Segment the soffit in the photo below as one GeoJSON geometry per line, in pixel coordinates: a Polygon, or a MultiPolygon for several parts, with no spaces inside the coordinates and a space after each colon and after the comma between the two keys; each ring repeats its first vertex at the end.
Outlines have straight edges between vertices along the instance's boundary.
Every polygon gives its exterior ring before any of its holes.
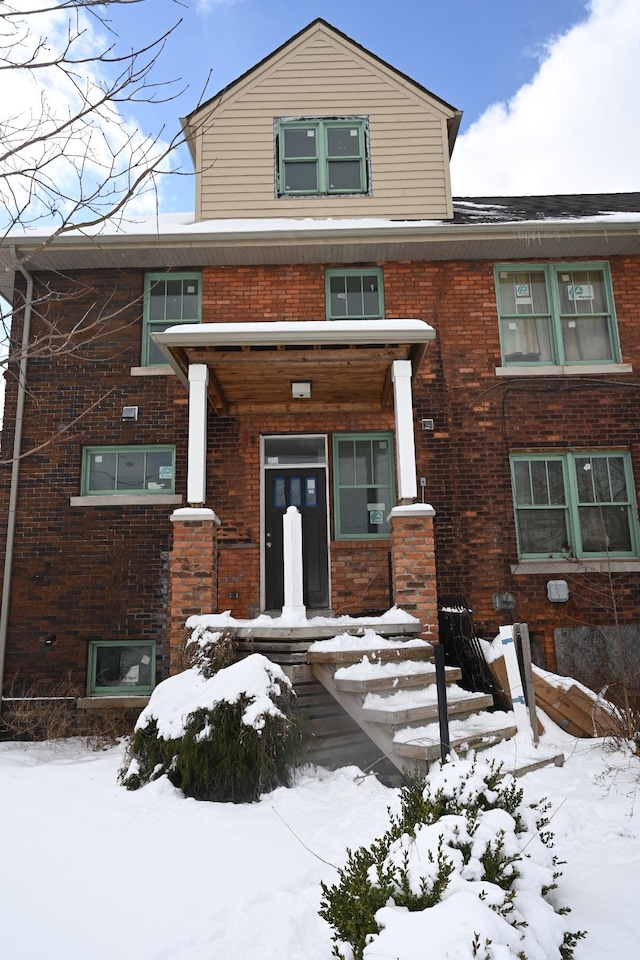
{"type": "Polygon", "coordinates": [[[221,415],[237,415],[267,408],[271,411],[308,413],[342,409],[376,411],[392,405],[391,363],[396,359],[411,360],[415,377],[430,340],[435,337],[435,330],[421,320],[368,322],[328,321],[273,322],[188,325],[178,326],[154,336],[172,366],[186,384],[189,364],[206,364],[209,369],[209,396],[212,407],[221,415]],[[295,381],[311,382],[310,399],[293,400],[291,383],[295,381]]]}

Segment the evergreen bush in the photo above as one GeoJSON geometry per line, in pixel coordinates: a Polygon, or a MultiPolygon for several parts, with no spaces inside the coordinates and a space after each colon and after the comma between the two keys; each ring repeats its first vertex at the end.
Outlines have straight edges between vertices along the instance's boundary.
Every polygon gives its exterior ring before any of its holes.
{"type": "MultiPolygon", "coordinates": [[[[425,911],[461,891],[472,892],[489,911],[487,927],[495,938],[494,914],[501,918],[504,941],[495,957],[527,960],[527,948],[532,946],[535,956],[542,955],[535,930],[528,927],[528,918],[545,916],[545,956],[550,960],[570,960],[582,932],[570,933],[563,918],[569,910],[555,905],[551,899],[559,874],[557,860],[549,851],[554,839],[548,828],[546,802],[525,806],[522,791],[511,776],[502,776],[499,766],[474,760],[450,763],[430,776],[410,779],[400,791],[400,814],[390,814],[390,828],[369,846],[347,851],[347,861],[335,886],[322,885],[321,915],[333,928],[333,955],[344,960],[366,960],[366,948],[381,934],[388,908],[406,908],[408,912],[425,911]]],[[[492,960],[492,938],[482,929],[471,938],[468,956],[492,960]]]]}

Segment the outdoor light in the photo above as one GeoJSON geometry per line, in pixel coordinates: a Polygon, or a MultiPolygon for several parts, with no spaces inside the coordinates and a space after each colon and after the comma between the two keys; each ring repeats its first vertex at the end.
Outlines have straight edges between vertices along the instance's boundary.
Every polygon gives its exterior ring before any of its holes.
{"type": "Polygon", "coordinates": [[[311,381],[291,381],[292,399],[306,399],[310,398],[311,392],[311,381]]]}
{"type": "Polygon", "coordinates": [[[47,648],[51,648],[54,646],[56,639],[56,635],[51,633],[44,636],[44,646],[47,648]]]}

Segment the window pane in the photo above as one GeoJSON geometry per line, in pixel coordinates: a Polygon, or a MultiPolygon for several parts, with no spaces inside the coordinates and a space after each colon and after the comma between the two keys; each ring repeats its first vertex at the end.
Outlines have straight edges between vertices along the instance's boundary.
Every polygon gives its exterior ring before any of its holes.
{"type": "Polygon", "coordinates": [[[360,485],[373,483],[373,476],[371,456],[371,441],[367,440],[358,440],[355,445],[356,465],[356,478],[355,482],[360,485]]]}
{"type": "Polygon", "coordinates": [[[161,490],[172,491],[174,484],[173,455],[171,451],[150,451],[146,453],[145,478],[145,487],[149,490],[161,490]]]}
{"type": "Polygon", "coordinates": [[[550,503],[550,496],[547,475],[547,464],[545,461],[533,460],[530,465],[533,496],[533,503],[536,505],[546,505],[550,503]]]}
{"type": "Polygon", "coordinates": [[[285,128],[283,132],[283,149],[285,158],[315,158],[317,153],[317,142],[315,129],[311,127],[296,126],[296,127],[285,128]]]}
{"type": "Polygon", "coordinates": [[[530,509],[517,511],[517,518],[519,533],[520,547],[522,554],[532,554],[549,555],[562,553],[569,548],[565,511],[561,509],[530,509]]]}
{"type": "Polygon", "coordinates": [[[318,188],[317,171],[317,164],[314,162],[305,162],[287,161],[285,164],[285,189],[289,191],[298,191],[317,192],[318,188]]]}
{"type": "Polygon", "coordinates": [[[338,443],[338,459],[339,481],[340,485],[353,485],[355,481],[354,445],[352,440],[340,440],[338,443]]]}
{"type": "Polygon", "coordinates": [[[387,518],[391,506],[389,488],[375,487],[359,487],[343,489],[340,496],[340,533],[344,536],[363,536],[379,534],[388,534],[389,526],[387,518]]]}
{"type": "Polygon", "coordinates": [[[598,506],[596,507],[580,507],[579,512],[579,518],[583,551],[589,553],[630,552],[632,548],[628,511],[626,507],[614,506],[598,506]]]}
{"type": "Polygon", "coordinates": [[[118,490],[144,489],[144,467],[145,453],[124,452],[118,453],[117,472],[117,481],[116,486],[118,490]]]}
{"type": "Polygon", "coordinates": [[[329,157],[360,157],[360,139],[358,135],[359,131],[357,126],[351,127],[329,127],[327,130],[327,152],[329,157]]]}
{"type": "Polygon", "coordinates": [[[552,505],[565,505],[566,501],[565,496],[564,475],[562,463],[559,461],[548,460],[547,463],[547,472],[549,487],[549,503],[552,505]]]}
{"type": "Polygon", "coordinates": [[[561,322],[564,350],[567,361],[571,362],[586,361],[604,361],[614,359],[609,330],[609,321],[607,317],[598,317],[578,318],[564,317],[561,322]]]}
{"type": "Polygon", "coordinates": [[[116,484],[116,465],[117,455],[114,453],[95,453],[90,455],[89,460],[89,491],[104,491],[115,490],[116,484]]]}
{"type": "Polygon", "coordinates": [[[361,166],[359,161],[328,161],[328,167],[329,189],[343,191],[360,191],[363,187],[361,180],[361,166]]]}
{"type": "Polygon", "coordinates": [[[378,286],[378,277],[374,275],[366,275],[362,277],[363,299],[363,313],[365,317],[374,318],[378,318],[381,316],[379,291],[378,286]]]}
{"type": "Polygon", "coordinates": [[[513,464],[513,474],[516,499],[516,503],[521,506],[531,505],[533,502],[531,491],[530,478],[530,463],[525,461],[515,461],[513,464]]]}
{"type": "Polygon", "coordinates": [[[363,314],[362,289],[362,277],[355,275],[348,275],[346,278],[346,290],[347,316],[352,317],[361,317],[363,314]]]}
{"type": "Polygon", "coordinates": [[[330,301],[330,315],[335,318],[346,317],[347,313],[346,276],[335,276],[331,275],[329,279],[330,301]]]}
{"type": "Polygon", "coordinates": [[[148,315],[151,321],[164,319],[165,315],[165,283],[162,279],[154,282],[149,290],[148,315]]]}
{"type": "Polygon", "coordinates": [[[265,464],[288,464],[315,463],[322,464],[326,463],[325,436],[291,436],[289,437],[265,437],[264,442],[265,464]]]}
{"type": "Polygon", "coordinates": [[[500,302],[502,315],[548,314],[549,310],[546,290],[545,275],[543,271],[531,272],[519,272],[505,271],[499,275],[500,302]]]}
{"type": "Polygon", "coordinates": [[[166,320],[182,320],[182,280],[173,280],[167,280],[166,285],[167,294],[166,301],[166,320]]]}
{"type": "Polygon", "coordinates": [[[603,313],[607,312],[604,278],[602,271],[569,271],[561,270],[558,275],[558,287],[561,314],[584,314],[603,313]]]}
{"type": "Polygon", "coordinates": [[[200,301],[199,290],[199,282],[196,280],[183,280],[182,309],[182,320],[199,321],[199,305],[200,301]]]}
{"type": "Polygon", "coordinates": [[[155,323],[149,326],[148,329],[149,340],[148,347],[148,357],[147,359],[148,365],[167,365],[167,360],[157,344],[152,340],[150,334],[156,332],[162,332],[171,326],[172,322],[155,323]]]}
{"type": "Polygon", "coordinates": [[[95,673],[94,684],[96,688],[105,687],[150,687],[154,684],[153,669],[153,649],[152,644],[137,644],[129,646],[124,645],[98,646],[95,652],[95,673]]]}
{"type": "Polygon", "coordinates": [[[390,485],[389,469],[390,465],[389,448],[388,441],[384,440],[378,440],[373,442],[374,472],[374,479],[377,484],[390,485]]]}
{"type": "Polygon", "coordinates": [[[545,317],[532,317],[527,319],[513,318],[501,320],[502,349],[505,363],[552,363],[554,360],[551,340],[549,319],[545,317]]]}

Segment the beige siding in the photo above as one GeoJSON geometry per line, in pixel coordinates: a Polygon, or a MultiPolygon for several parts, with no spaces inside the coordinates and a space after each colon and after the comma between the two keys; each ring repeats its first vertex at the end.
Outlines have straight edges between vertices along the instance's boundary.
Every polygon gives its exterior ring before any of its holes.
{"type": "Polygon", "coordinates": [[[447,121],[452,111],[356,48],[319,25],[249,75],[191,119],[197,130],[197,155],[200,160],[197,194],[199,219],[242,217],[390,217],[402,219],[446,218],[452,216],[448,164],[447,121]],[[355,116],[369,118],[371,195],[359,197],[275,197],[274,120],[278,117],[355,116]]]}

